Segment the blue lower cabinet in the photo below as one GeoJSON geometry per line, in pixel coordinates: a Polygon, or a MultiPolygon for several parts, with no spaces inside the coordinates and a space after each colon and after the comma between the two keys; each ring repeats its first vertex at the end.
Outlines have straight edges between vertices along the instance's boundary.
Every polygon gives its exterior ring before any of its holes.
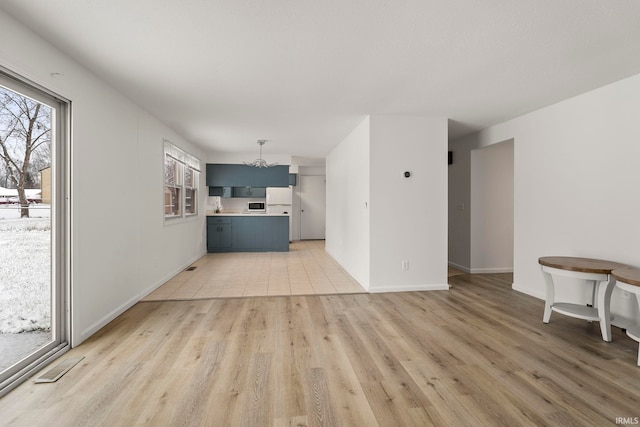
{"type": "Polygon", "coordinates": [[[233,236],[233,244],[234,250],[249,251],[259,251],[262,249],[266,248],[264,236],[265,230],[264,231],[265,225],[262,217],[251,218],[252,217],[239,217],[234,219],[234,223],[236,226],[235,232],[233,236]]]}
{"type": "Polygon", "coordinates": [[[232,248],[232,224],[220,224],[220,249],[228,249],[232,248]]]}
{"type": "Polygon", "coordinates": [[[267,225],[264,237],[264,243],[274,251],[289,251],[289,217],[272,217],[264,219],[277,219],[280,221],[270,221],[267,225]]]}
{"type": "Polygon", "coordinates": [[[207,252],[220,252],[229,250],[232,246],[232,222],[230,217],[222,218],[213,218],[207,217],[207,252]]]}
{"type": "Polygon", "coordinates": [[[289,251],[289,218],[285,216],[259,216],[222,217],[207,217],[207,252],[262,252],[289,251]],[[227,230],[224,225],[230,226],[228,235],[223,229],[227,230]]]}

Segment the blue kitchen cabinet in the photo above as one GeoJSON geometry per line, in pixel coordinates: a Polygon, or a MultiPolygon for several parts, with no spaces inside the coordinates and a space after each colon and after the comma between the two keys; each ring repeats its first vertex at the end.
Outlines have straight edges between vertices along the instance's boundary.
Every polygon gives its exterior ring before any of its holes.
{"type": "Polygon", "coordinates": [[[209,196],[220,196],[224,198],[266,198],[266,188],[252,187],[217,187],[209,186],[209,196]]]}
{"type": "Polygon", "coordinates": [[[237,175],[238,172],[237,165],[227,164],[206,164],[206,184],[210,187],[230,187],[235,186],[239,178],[237,175]]]}
{"type": "Polygon", "coordinates": [[[257,187],[231,187],[231,197],[238,198],[266,198],[266,188],[262,187],[263,188],[257,187]]]}
{"type": "Polygon", "coordinates": [[[238,164],[206,164],[206,182],[208,187],[288,187],[289,183],[289,165],[279,165],[268,168],[259,168],[238,164]]]}
{"type": "Polygon", "coordinates": [[[227,251],[232,248],[232,228],[233,226],[231,217],[207,217],[207,252],[218,252],[227,251]]]}
{"type": "Polygon", "coordinates": [[[233,217],[234,230],[233,237],[233,251],[242,251],[246,252],[263,251],[289,251],[289,218],[285,216],[268,216],[253,215],[245,217],[233,217]]]}
{"type": "Polygon", "coordinates": [[[235,232],[233,236],[233,244],[234,250],[251,252],[254,251],[269,250],[265,245],[264,232],[265,225],[262,220],[266,218],[249,216],[247,217],[237,217],[233,218],[235,227],[235,232]]]}
{"type": "Polygon", "coordinates": [[[289,217],[267,217],[265,227],[264,242],[265,246],[271,248],[272,251],[289,251],[289,217]]]}
{"type": "Polygon", "coordinates": [[[274,167],[266,168],[252,168],[257,170],[258,178],[263,180],[263,185],[255,185],[261,187],[289,187],[289,165],[279,165],[274,167]]]}
{"type": "Polygon", "coordinates": [[[210,186],[209,189],[209,196],[220,196],[226,198],[232,197],[232,187],[216,187],[210,186]]]}
{"type": "Polygon", "coordinates": [[[271,216],[254,214],[243,216],[207,216],[207,252],[281,252],[289,250],[289,216],[271,216]]]}

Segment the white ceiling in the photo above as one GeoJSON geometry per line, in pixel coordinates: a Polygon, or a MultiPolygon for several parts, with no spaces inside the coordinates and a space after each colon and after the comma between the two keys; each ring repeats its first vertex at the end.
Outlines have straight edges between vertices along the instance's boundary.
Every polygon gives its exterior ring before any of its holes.
{"type": "Polygon", "coordinates": [[[86,66],[191,141],[210,151],[256,151],[256,139],[269,139],[265,152],[308,157],[324,157],[366,114],[416,114],[449,118],[451,139],[509,119],[640,72],[640,0],[626,0],[190,0],[3,0],[0,7],[86,66]]]}

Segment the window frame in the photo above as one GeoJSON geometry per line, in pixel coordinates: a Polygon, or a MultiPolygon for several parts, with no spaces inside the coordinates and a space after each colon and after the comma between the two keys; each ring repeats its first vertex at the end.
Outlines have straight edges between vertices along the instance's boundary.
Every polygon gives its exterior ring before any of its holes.
{"type": "Polygon", "coordinates": [[[71,197],[72,193],[71,180],[71,154],[72,148],[71,133],[72,101],[0,65],[0,85],[7,89],[46,105],[52,108],[51,175],[51,292],[51,340],[24,358],[2,372],[0,376],[0,398],[66,352],[71,348],[71,265],[72,261],[71,238],[72,229],[71,214],[71,197]]]}
{"type": "Polygon", "coordinates": [[[165,223],[172,222],[177,219],[183,219],[199,216],[199,206],[198,199],[199,195],[200,167],[200,160],[194,156],[187,153],[166,139],[163,142],[163,163],[164,167],[163,180],[163,212],[165,223]],[[191,183],[186,182],[187,171],[191,172],[192,176],[191,183]],[[168,172],[168,162],[173,162],[173,174],[168,172]],[[174,207],[174,203],[167,204],[175,200],[178,206],[177,209],[167,210],[174,207]],[[187,193],[191,194],[189,204],[187,193]],[[167,201],[167,197],[172,198],[167,201]],[[187,208],[191,205],[191,209],[187,208]]]}
{"type": "Polygon", "coordinates": [[[199,190],[198,186],[199,182],[199,171],[187,165],[184,168],[184,202],[183,206],[184,212],[184,216],[187,217],[198,215],[198,201],[199,190]],[[187,176],[188,172],[191,172],[191,185],[189,185],[189,180],[187,180],[187,176]],[[190,200],[190,203],[187,201],[190,200]]]}

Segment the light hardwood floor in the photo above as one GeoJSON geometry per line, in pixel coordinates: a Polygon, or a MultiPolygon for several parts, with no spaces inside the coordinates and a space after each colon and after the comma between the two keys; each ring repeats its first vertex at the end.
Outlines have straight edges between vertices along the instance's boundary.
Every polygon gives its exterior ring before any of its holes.
{"type": "Polygon", "coordinates": [[[598,325],[554,314],[550,324],[542,324],[543,301],[510,290],[511,274],[460,275],[450,278],[450,291],[314,296],[257,297],[138,303],[63,358],[85,356],[84,360],[54,384],[25,383],[0,400],[0,425],[33,426],[129,426],[133,425],[208,426],[497,426],[595,426],[616,425],[616,417],[640,417],[640,368],[636,366],[636,344],[615,327],[612,343],[602,342],[598,325]]]}
{"type": "Polygon", "coordinates": [[[155,301],[258,296],[309,295],[363,293],[364,289],[325,252],[325,240],[292,241],[289,252],[227,253],[207,254],[192,265],[195,269],[191,271],[183,271],[146,297],[143,301],[155,301]]]}

